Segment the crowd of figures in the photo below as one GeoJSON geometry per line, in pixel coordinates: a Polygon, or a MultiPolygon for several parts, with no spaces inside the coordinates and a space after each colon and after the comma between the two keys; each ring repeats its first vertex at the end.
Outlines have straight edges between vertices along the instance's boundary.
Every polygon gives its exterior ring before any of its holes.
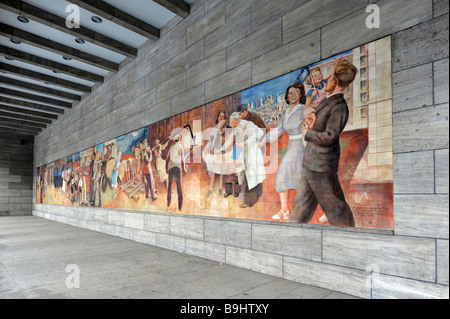
{"type": "MultiPolygon", "coordinates": [[[[288,135],[289,143],[277,169],[274,187],[279,196],[280,210],[273,213],[272,219],[306,223],[310,221],[318,205],[326,212],[321,221],[328,221],[333,225],[354,226],[353,215],[345,199],[338,177],[340,150],[339,139],[348,121],[349,111],[344,96],[344,91],[354,80],[357,70],[350,62],[337,57],[334,69],[328,79],[324,79],[320,68],[313,68],[310,75],[311,89],[306,91],[303,83],[297,81],[286,88],[285,99],[286,108],[283,114],[275,114],[279,124],[268,131],[265,121],[255,112],[249,111],[247,105],[242,105],[229,116],[224,109],[217,113],[214,127],[210,129],[202,150],[202,156],[209,178],[209,186],[204,196],[209,199],[213,194],[215,181],[219,181],[218,194],[226,198],[232,197],[239,198],[241,209],[250,208],[257,204],[263,194],[263,184],[266,178],[264,159],[268,143],[274,143],[284,134],[288,135]],[[232,162],[217,161],[226,154],[231,154],[232,162]]],[[[66,163],[56,162],[41,169],[38,179],[41,203],[47,192],[47,184],[53,184],[56,189],[60,189],[64,199],[86,205],[101,207],[106,187],[111,187],[111,202],[115,199],[120,191],[125,192],[129,198],[136,198],[139,191],[144,192],[146,200],[154,201],[158,199],[157,184],[162,185],[167,193],[167,206],[171,207],[173,188],[175,182],[179,209],[183,210],[183,173],[187,172],[186,158],[188,149],[182,144],[183,134],[172,134],[165,142],[155,139],[150,147],[147,138],[133,145],[131,153],[124,157],[115,140],[101,149],[94,148],[80,160],[78,167],[72,160],[66,163]],[[155,184],[155,176],[159,182],[155,184]]]]}

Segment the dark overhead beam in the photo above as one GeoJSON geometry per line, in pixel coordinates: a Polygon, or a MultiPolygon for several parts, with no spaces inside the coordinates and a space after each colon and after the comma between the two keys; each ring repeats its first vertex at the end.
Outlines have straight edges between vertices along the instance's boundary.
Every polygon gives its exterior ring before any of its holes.
{"type": "Polygon", "coordinates": [[[42,129],[36,128],[31,128],[23,127],[16,125],[5,123],[1,123],[0,121],[0,129],[10,129],[26,131],[32,133],[37,133],[42,129]]]}
{"type": "Polygon", "coordinates": [[[45,125],[48,124],[52,124],[52,120],[45,119],[41,118],[38,118],[31,116],[19,114],[6,112],[0,111],[0,117],[5,118],[16,119],[29,122],[45,125]]]}
{"type": "Polygon", "coordinates": [[[0,23],[0,35],[10,38],[12,37],[25,43],[54,53],[72,58],[88,64],[94,66],[114,72],[118,71],[119,65],[115,63],[88,53],[83,52],[39,36],[7,25],[3,23],[0,23]]]}
{"type": "Polygon", "coordinates": [[[113,6],[103,1],[99,0],[66,0],[69,2],[75,4],[84,9],[100,16],[126,28],[132,31],[150,39],[155,41],[159,39],[160,35],[160,30],[157,28],[113,6]]]}
{"type": "Polygon", "coordinates": [[[35,132],[41,132],[42,130],[42,128],[34,127],[29,127],[25,125],[18,124],[12,123],[8,121],[2,121],[0,118],[0,127],[7,128],[18,129],[22,129],[35,132]]]}
{"type": "Polygon", "coordinates": [[[123,43],[82,26],[78,28],[67,28],[66,23],[66,19],[53,14],[49,12],[29,4],[22,1],[12,0],[2,0],[0,4],[0,8],[4,9],[8,11],[25,17],[29,19],[58,30],[79,38],[128,57],[135,57],[137,54],[137,49],[123,43]]]}
{"type": "Polygon", "coordinates": [[[7,123],[17,124],[20,125],[33,127],[40,128],[45,128],[48,126],[44,124],[43,124],[26,121],[3,116],[0,115],[0,122],[7,123]]]}
{"type": "Polygon", "coordinates": [[[41,73],[3,63],[0,63],[0,70],[35,80],[41,81],[49,83],[66,88],[78,91],[89,93],[91,92],[91,87],[83,85],[51,76],[41,73]]]}
{"type": "Polygon", "coordinates": [[[152,0],[156,3],[162,6],[172,12],[183,18],[186,18],[190,13],[190,4],[187,3],[181,0],[152,0]]]}
{"type": "Polygon", "coordinates": [[[5,84],[17,88],[26,89],[35,92],[62,98],[75,101],[81,101],[81,97],[82,96],[50,88],[45,87],[31,83],[18,80],[2,76],[0,76],[0,84],[5,84]]]}
{"type": "Polygon", "coordinates": [[[68,102],[63,101],[49,98],[20,91],[18,91],[6,88],[0,87],[0,94],[8,95],[10,96],[22,98],[36,101],[53,105],[67,108],[71,108],[72,104],[68,102]]]}
{"type": "Polygon", "coordinates": [[[0,104],[0,111],[5,111],[11,113],[15,113],[24,114],[30,116],[42,118],[47,119],[57,119],[58,117],[57,115],[53,114],[30,110],[12,106],[0,104]]]}
{"type": "Polygon", "coordinates": [[[40,67],[45,67],[54,71],[84,79],[85,80],[93,82],[102,82],[105,80],[102,76],[69,66],[50,60],[46,59],[36,56],[17,50],[1,45],[0,46],[0,53],[13,58],[20,61],[34,65],[40,67]]]}
{"type": "Polygon", "coordinates": [[[17,134],[25,136],[34,136],[38,134],[26,131],[14,129],[2,128],[0,128],[0,134],[6,134],[17,135],[17,134]]]}
{"type": "Polygon", "coordinates": [[[64,114],[64,109],[62,109],[45,105],[34,103],[16,99],[0,96],[0,102],[19,106],[24,107],[31,108],[36,110],[49,112],[57,114],[64,114]]]}

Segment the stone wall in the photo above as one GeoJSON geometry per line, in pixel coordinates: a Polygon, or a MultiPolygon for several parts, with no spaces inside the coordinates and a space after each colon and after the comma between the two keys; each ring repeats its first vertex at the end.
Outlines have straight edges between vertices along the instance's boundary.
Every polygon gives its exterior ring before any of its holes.
{"type": "Polygon", "coordinates": [[[32,166],[33,162],[33,155],[34,139],[29,136],[12,135],[1,132],[0,137],[0,216],[7,216],[32,215],[32,204],[34,200],[32,197],[32,192],[33,170],[32,166]]]}
{"type": "Polygon", "coordinates": [[[34,168],[199,106],[339,53],[392,34],[394,190],[394,231],[353,229],[306,225],[281,225],[276,223],[110,210],[33,204],[34,215],[207,258],[300,282],[327,288],[366,298],[448,298],[449,252],[449,123],[449,89],[448,85],[449,31],[448,0],[383,0],[377,1],[355,0],[282,0],[198,0],[193,3],[191,15],[183,20],[176,18],[163,30],[161,39],[151,46],[141,48],[138,57],[132,60],[94,92],[36,138],[34,168]],[[366,5],[371,2],[380,6],[381,28],[366,29],[366,5]]]}

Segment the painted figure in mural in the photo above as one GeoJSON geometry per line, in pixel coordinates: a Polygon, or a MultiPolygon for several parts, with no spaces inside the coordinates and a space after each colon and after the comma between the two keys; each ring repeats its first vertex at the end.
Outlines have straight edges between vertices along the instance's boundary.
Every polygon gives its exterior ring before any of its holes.
{"type": "Polygon", "coordinates": [[[90,187],[90,200],[91,206],[94,206],[95,204],[95,199],[94,180],[94,172],[95,162],[96,156],[95,149],[92,150],[90,165],[89,171],[90,187]]]}
{"type": "Polygon", "coordinates": [[[310,106],[316,109],[319,104],[327,97],[327,93],[325,89],[327,81],[326,79],[323,79],[323,75],[320,67],[315,67],[311,69],[311,73],[310,77],[312,86],[306,95],[306,100],[305,104],[307,107],[310,106]]]}
{"type": "MultiPolygon", "coordinates": [[[[226,113],[222,109],[218,114],[216,118],[215,125],[211,130],[209,134],[208,142],[205,146],[203,152],[211,155],[222,147],[223,143],[223,138],[225,135],[225,131],[227,127],[226,113]]],[[[219,195],[223,194],[222,184],[223,186],[223,176],[219,166],[213,164],[211,166],[207,161],[207,168],[210,182],[208,191],[206,196],[208,197],[212,196],[214,183],[217,175],[219,175],[220,181],[219,195]]]]}
{"type": "Polygon", "coordinates": [[[44,166],[44,197],[47,196],[47,191],[48,179],[48,175],[49,171],[48,167],[44,166]]]}
{"type": "Polygon", "coordinates": [[[251,112],[248,111],[247,106],[247,105],[243,104],[245,105],[240,105],[237,112],[240,114],[240,118],[243,120],[249,121],[254,123],[255,125],[264,130],[266,130],[266,126],[264,122],[261,118],[260,116],[255,113],[251,112]]]}
{"type": "Polygon", "coordinates": [[[166,162],[162,157],[162,152],[166,149],[168,145],[168,141],[163,145],[161,145],[161,143],[159,139],[154,140],[154,148],[153,148],[155,164],[156,170],[160,179],[160,182],[164,184],[164,185],[167,191],[168,187],[168,175],[165,168],[166,166],[166,162]]]}
{"type": "Polygon", "coordinates": [[[355,227],[355,223],[353,214],[345,199],[338,176],[338,171],[340,159],[340,137],[347,123],[349,116],[349,109],[344,97],[344,91],[353,81],[357,73],[356,67],[346,60],[336,60],[335,67],[327,81],[326,90],[330,95],[316,109],[317,120],[312,130],[302,129],[302,133],[308,144],[305,151],[303,163],[303,171],[293,209],[289,221],[308,224],[314,214],[319,203],[331,225],[355,227]]]}
{"type": "Polygon", "coordinates": [[[94,163],[93,168],[93,179],[94,183],[93,192],[94,193],[93,200],[93,206],[101,207],[101,179],[102,157],[99,150],[97,152],[94,163]],[[97,205],[97,201],[98,199],[98,203],[97,205]]]}
{"type": "Polygon", "coordinates": [[[122,150],[119,150],[119,152],[114,161],[114,166],[112,174],[111,182],[111,186],[113,191],[113,200],[115,199],[118,193],[118,179],[120,162],[122,155],[122,150]]]}
{"type": "Polygon", "coordinates": [[[150,147],[147,146],[143,158],[143,173],[145,185],[145,193],[146,199],[150,198],[154,201],[158,198],[156,194],[156,192],[153,179],[153,174],[151,169],[152,153],[150,147]]]}
{"type": "Polygon", "coordinates": [[[70,187],[71,169],[70,162],[69,162],[66,167],[64,178],[65,192],[65,197],[66,201],[68,198],[70,201],[70,187]]]}
{"type": "MultiPolygon", "coordinates": [[[[248,111],[246,104],[238,106],[238,110],[241,119],[251,122],[261,129],[263,130],[264,134],[268,131],[265,124],[261,117],[255,113],[248,111]]],[[[251,207],[258,201],[261,196],[263,192],[263,184],[260,182],[255,190],[245,190],[244,197],[244,201],[251,207]]],[[[261,146],[261,150],[262,154],[265,154],[265,145],[265,144],[261,146]]],[[[260,143],[263,140],[261,139],[260,143]]]]}
{"type": "Polygon", "coordinates": [[[187,174],[187,166],[185,162],[185,158],[183,145],[181,144],[182,136],[177,134],[174,139],[175,143],[170,149],[168,157],[166,163],[166,169],[168,173],[168,182],[167,201],[167,205],[169,208],[171,204],[172,194],[172,188],[173,180],[175,179],[176,186],[177,190],[178,202],[178,208],[181,212],[183,204],[182,174],[183,170],[187,174]]]}
{"type": "Polygon", "coordinates": [[[141,180],[142,172],[142,158],[141,147],[141,143],[139,143],[134,147],[133,147],[132,151],[135,157],[135,162],[136,172],[135,176],[138,181],[143,182],[142,178],[141,180]]]}
{"type": "Polygon", "coordinates": [[[146,138],[141,145],[141,159],[142,175],[142,179],[144,183],[147,183],[146,179],[144,175],[144,170],[147,171],[147,169],[143,166],[148,165],[148,169],[150,177],[150,186],[154,193],[156,194],[158,193],[155,182],[152,170],[151,168],[152,154],[150,154],[150,161],[147,165],[145,161],[145,157],[147,154],[149,148],[151,153],[151,150],[148,144],[148,140],[146,138]]]}
{"type": "MultiPolygon", "coordinates": [[[[221,184],[223,183],[224,189],[225,187],[225,192],[224,197],[227,198],[232,195],[237,198],[241,192],[241,187],[240,187],[237,174],[229,174],[225,175],[221,175],[221,184]]],[[[226,130],[232,128],[227,122],[227,115],[225,111],[221,110],[218,114],[216,118],[216,127],[220,134],[220,144],[219,141],[219,137],[214,144],[215,146],[220,148],[225,142],[226,130]]],[[[212,189],[212,183],[209,188],[212,189]]],[[[223,193],[219,193],[220,195],[223,193]]]]}
{"type": "Polygon", "coordinates": [[[40,192],[40,203],[43,203],[43,191],[44,185],[43,187],[44,182],[43,169],[43,167],[41,167],[39,168],[38,177],[38,188],[40,192]]]}
{"type": "Polygon", "coordinates": [[[237,153],[241,154],[237,156],[243,156],[243,160],[245,165],[245,170],[238,175],[239,183],[244,191],[243,201],[240,205],[240,208],[245,208],[254,206],[259,199],[258,192],[259,184],[262,184],[265,179],[265,172],[263,155],[258,145],[265,135],[264,131],[252,122],[241,119],[240,113],[236,112],[231,115],[230,121],[230,125],[233,129],[233,134],[225,142],[221,150],[223,152],[232,146],[235,141],[236,145],[235,148],[237,153]]]}
{"type": "Polygon", "coordinates": [[[301,132],[304,119],[303,112],[306,99],[304,85],[299,82],[296,82],[288,87],[286,91],[286,102],[289,106],[277,126],[266,135],[266,141],[272,143],[278,140],[285,131],[289,136],[289,143],[287,152],[285,153],[276,173],[275,186],[276,191],[280,194],[281,210],[271,218],[275,220],[286,220],[289,218],[291,201],[289,199],[289,191],[297,189],[303,169],[302,164],[304,149],[301,132]]]}
{"type": "Polygon", "coordinates": [[[82,180],[82,185],[81,200],[81,204],[86,204],[88,200],[87,199],[87,192],[86,187],[87,189],[86,179],[87,173],[88,175],[87,169],[87,165],[88,157],[86,156],[85,155],[84,160],[82,167],[82,172],[81,176],[82,180]]]}

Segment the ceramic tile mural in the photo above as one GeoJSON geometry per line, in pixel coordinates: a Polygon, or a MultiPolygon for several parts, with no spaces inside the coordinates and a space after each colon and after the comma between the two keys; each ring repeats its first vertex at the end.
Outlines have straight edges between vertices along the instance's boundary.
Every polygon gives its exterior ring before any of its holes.
{"type": "Polygon", "coordinates": [[[130,210],[257,220],[386,229],[393,229],[393,187],[391,41],[388,37],[354,49],[170,118],[38,168],[36,202],[45,204],[99,207],[107,209],[130,210]],[[358,71],[349,85],[345,83],[352,66],[358,71]]]}

